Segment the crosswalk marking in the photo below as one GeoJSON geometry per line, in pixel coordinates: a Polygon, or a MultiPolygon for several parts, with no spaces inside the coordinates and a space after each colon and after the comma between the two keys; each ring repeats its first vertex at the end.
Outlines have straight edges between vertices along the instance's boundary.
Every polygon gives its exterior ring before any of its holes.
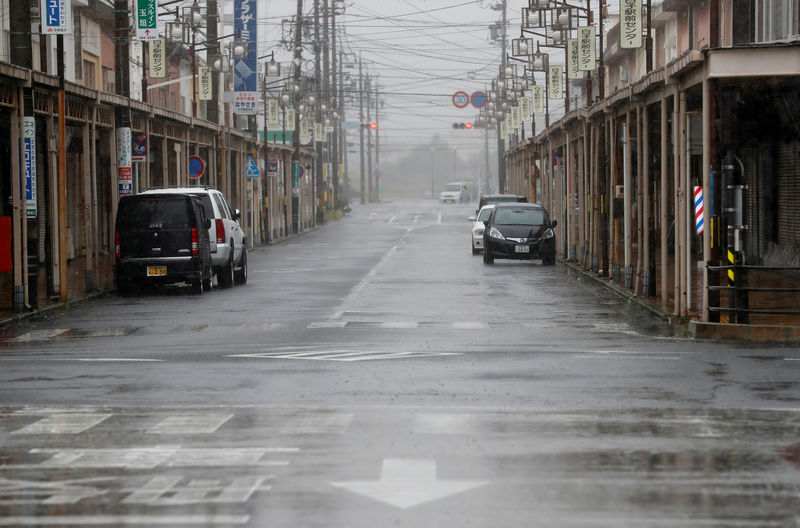
{"type": "Polygon", "coordinates": [[[234,466],[257,467],[288,466],[290,461],[281,459],[275,460],[263,458],[273,454],[284,455],[299,452],[299,448],[289,447],[259,448],[186,448],[179,446],[154,446],[150,447],[120,448],[52,449],[31,449],[28,453],[51,456],[34,467],[41,468],[117,468],[151,470],[162,465],[167,465],[172,468],[185,467],[229,467],[234,466]]]}
{"type": "Polygon", "coordinates": [[[269,351],[258,353],[230,355],[226,357],[235,358],[262,359],[291,359],[325,361],[337,361],[348,362],[391,359],[397,359],[444,356],[461,355],[460,353],[450,352],[395,352],[373,351],[357,351],[346,349],[329,349],[327,350],[297,351],[296,352],[284,351],[275,352],[269,351]]]}
{"type": "Polygon", "coordinates": [[[34,330],[10,339],[11,341],[18,342],[22,342],[39,341],[51,339],[69,331],[69,329],[44,329],[40,330],[34,330]]]}
{"type": "Polygon", "coordinates": [[[177,415],[168,417],[147,431],[150,434],[208,434],[213,433],[229,420],[234,417],[234,414],[211,414],[207,415],[177,415]]]}
{"type": "Polygon", "coordinates": [[[281,434],[342,434],[346,431],[355,416],[351,413],[321,414],[293,416],[289,419],[287,424],[281,430],[281,434]]]}
{"type": "Polygon", "coordinates": [[[68,413],[64,414],[53,414],[45,418],[41,419],[18,430],[12,432],[12,434],[79,434],[102,422],[111,416],[111,414],[89,414],[68,413]]]}

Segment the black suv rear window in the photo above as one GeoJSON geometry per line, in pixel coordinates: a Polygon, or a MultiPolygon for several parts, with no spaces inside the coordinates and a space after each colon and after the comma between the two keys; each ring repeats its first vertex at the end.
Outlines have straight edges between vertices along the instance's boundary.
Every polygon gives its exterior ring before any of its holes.
{"type": "Polygon", "coordinates": [[[178,195],[174,196],[140,196],[125,198],[120,201],[117,217],[117,224],[119,229],[185,229],[193,226],[191,211],[186,197],[178,195]]]}

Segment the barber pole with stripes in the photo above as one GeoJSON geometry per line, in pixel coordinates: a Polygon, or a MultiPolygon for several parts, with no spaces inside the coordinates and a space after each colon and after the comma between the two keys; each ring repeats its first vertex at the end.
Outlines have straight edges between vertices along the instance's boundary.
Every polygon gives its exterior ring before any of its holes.
{"type": "Polygon", "coordinates": [[[694,186],[694,203],[696,226],[696,232],[698,236],[703,234],[704,230],[704,223],[703,214],[704,210],[703,197],[703,191],[702,186],[694,186]]]}

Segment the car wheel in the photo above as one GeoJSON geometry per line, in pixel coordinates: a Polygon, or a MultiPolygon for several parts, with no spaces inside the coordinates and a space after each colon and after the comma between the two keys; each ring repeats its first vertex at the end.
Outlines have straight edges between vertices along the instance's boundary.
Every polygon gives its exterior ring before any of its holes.
{"type": "Polygon", "coordinates": [[[219,285],[223,288],[229,288],[233,286],[234,282],[233,250],[232,249],[228,261],[218,274],[218,279],[219,285]]]}
{"type": "Polygon", "coordinates": [[[206,269],[206,273],[204,276],[203,280],[203,284],[204,290],[210,290],[212,289],[213,277],[213,272],[210,266],[206,269]]]}
{"type": "Polygon", "coordinates": [[[472,249],[472,254],[475,255],[480,254],[481,251],[480,248],[476,248],[473,244],[472,249]]]}
{"type": "Polygon", "coordinates": [[[247,253],[245,248],[242,248],[242,254],[240,260],[240,268],[236,271],[234,276],[235,284],[242,285],[247,284],[247,253]]]}
{"type": "Polygon", "coordinates": [[[494,264],[494,258],[490,251],[487,250],[489,249],[484,249],[483,258],[483,262],[486,264],[490,264],[488,265],[494,264]]]}
{"type": "Polygon", "coordinates": [[[119,278],[116,285],[118,294],[123,297],[127,297],[132,295],[134,291],[134,285],[132,281],[126,278],[119,278]]]}
{"type": "Polygon", "coordinates": [[[556,255],[553,254],[546,256],[542,259],[543,265],[550,266],[554,265],[555,263],[555,256],[556,255]]]}

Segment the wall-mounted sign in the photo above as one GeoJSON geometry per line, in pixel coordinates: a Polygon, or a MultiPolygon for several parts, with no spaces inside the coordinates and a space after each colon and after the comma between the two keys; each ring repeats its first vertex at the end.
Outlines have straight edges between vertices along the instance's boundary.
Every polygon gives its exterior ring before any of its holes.
{"type": "Polygon", "coordinates": [[[152,41],[158,39],[157,14],[158,9],[157,0],[136,0],[136,10],[135,14],[136,20],[136,31],[137,39],[141,41],[152,41]]]}
{"type": "Polygon", "coordinates": [[[73,32],[71,0],[41,0],[40,6],[41,20],[41,34],[72,34],[73,32]]]}
{"type": "Polygon", "coordinates": [[[35,139],[36,133],[35,118],[31,116],[25,116],[23,119],[23,144],[24,148],[23,152],[24,160],[25,184],[26,214],[27,218],[36,218],[38,213],[37,206],[36,165],[36,158],[35,139]]]}
{"type": "Polygon", "coordinates": [[[233,71],[233,88],[234,92],[233,109],[235,114],[252,115],[257,113],[256,103],[257,98],[257,0],[234,0],[234,32],[241,41],[249,42],[248,54],[244,58],[234,60],[233,71]]]}

